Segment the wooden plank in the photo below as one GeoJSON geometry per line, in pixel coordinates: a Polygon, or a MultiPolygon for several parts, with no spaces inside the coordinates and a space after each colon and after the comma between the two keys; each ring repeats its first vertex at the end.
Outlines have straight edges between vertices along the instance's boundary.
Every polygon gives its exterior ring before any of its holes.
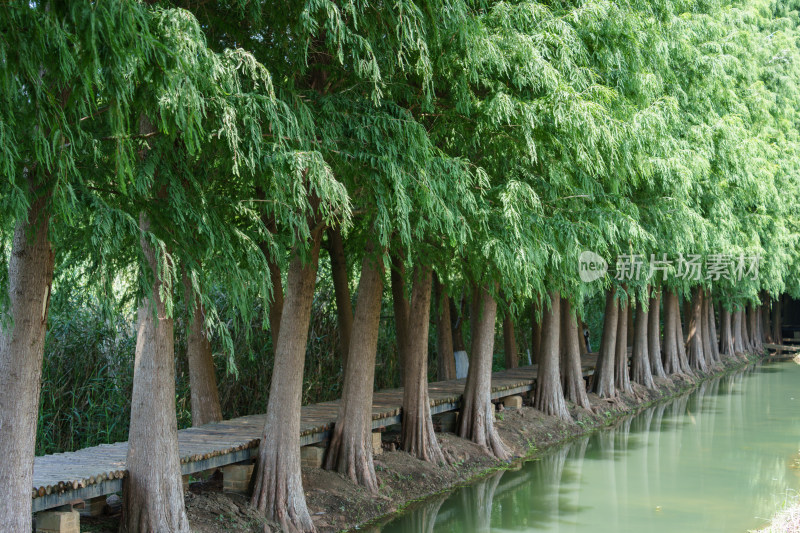
{"type": "MultiPolygon", "coordinates": [[[[35,511],[57,507],[73,500],[100,496],[121,490],[121,480],[125,474],[127,442],[101,445],[72,452],[54,454],[35,458],[32,493],[35,511]]],[[[256,414],[178,431],[182,475],[255,458],[266,415],[256,414]]],[[[338,414],[339,404],[338,400],[301,407],[301,446],[319,443],[328,439],[338,414]]],[[[537,364],[498,372],[492,376],[492,398],[496,399],[533,390],[538,371],[537,364]]],[[[401,422],[402,388],[374,392],[372,425],[374,429],[401,422]]],[[[459,409],[466,379],[448,381],[429,383],[429,395],[432,415],[459,409]]],[[[597,358],[593,353],[581,360],[584,376],[592,375],[597,358]]]]}
{"type": "Polygon", "coordinates": [[[768,343],[764,343],[763,346],[768,349],[777,351],[788,352],[800,352],[800,346],[792,345],[780,345],[768,343]]]}

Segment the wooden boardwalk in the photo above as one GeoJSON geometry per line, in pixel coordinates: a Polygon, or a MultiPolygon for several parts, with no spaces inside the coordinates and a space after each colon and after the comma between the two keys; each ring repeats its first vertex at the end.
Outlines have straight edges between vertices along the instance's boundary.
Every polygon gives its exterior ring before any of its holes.
{"type": "MultiPolygon", "coordinates": [[[[32,494],[34,512],[61,506],[76,500],[84,500],[121,491],[127,452],[127,441],[35,458],[32,494]]],[[[182,475],[190,474],[254,458],[257,454],[259,442],[264,426],[265,414],[247,416],[178,431],[179,451],[182,475]]],[[[322,442],[328,438],[337,416],[339,400],[301,407],[301,446],[322,442]]],[[[492,380],[492,398],[496,399],[533,390],[538,368],[534,365],[494,373],[492,380]]],[[[402,388],[375,392],[373,400],[373,429],[399,423],[401,419],[402,388]]],[[[432,415],[458,409],[463,391],[465,379],[428,384],[432,415]]],[[[596,361],[596,355],[589,355],[582,360],[584,376],[593,372],[596,361]]]]}

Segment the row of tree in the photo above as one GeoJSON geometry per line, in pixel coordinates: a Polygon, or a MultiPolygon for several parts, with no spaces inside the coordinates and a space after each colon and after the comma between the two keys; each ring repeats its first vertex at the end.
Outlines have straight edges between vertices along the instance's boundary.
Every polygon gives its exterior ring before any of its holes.
{"type": "Polygon", "coordinates": [[[522,316],[536,316],[529,346],[540,368],[535,404],[546,413],[569,418],[565,400],[588,406],[581,375],[579,326],[587,298],[603,290],[607,293],[602,342],[594,386],[606,398],[630,390],[630,379],[652,388],[654,375],[706,372],[725,358],[759,347],[770,322],[767,306],[783,293],[798,294],[798,126],[800,59],[795,4],[762,0],[413,1],[315,0],[285,4],[266,1],[44,2],[11,2],[0,15],[0,220],[2,323],[0,362],[0,521],[9,532],[30,530],[30,491],[43,350],[51,288],[61,272],[78,270],[104,300],[136,296],[138,323],[122,531],[187,531],[176,441],[173,319],[178,300],[194,315],[188,334],[194,424],[221,419],[209,339],[218,337],[230,355],[232,331],[251,325],[256,301],[270,311],[260,324],[272,334],[275,362],[252,504],[289,530],[313,531],[302,488],[299,437],[304,358],[319,258],[323,246],[331,258],[344,371],[342,403],[324,464],[371,490],[378,490],[370,445],[372,392],[382,293],[390,278],[404,389],[403,449],[426,461],[445,461],[430,420],[427,385],[429,317],[433,301],[441,377],[453,377],[452,353],[465,350],[462,318],[469,317],[470,362],[458,432],[503,459],[508,453],[494,429],[489,389],[498,309],[503,318],[509,364],[516,364],[513,325],[522,316]],[[694,254],[700,257],[762,257],[758,275],[678,277],[671,266],[664,275],[583,283],[578,276],[579,254],[590,249],[613,262],[633,255],[694,254]],[[228,314],[216,307],[211,291],[226,294],[228,314]],[[685,333],[680,318],[680,295],[687,301],[685,333]],[[632,373],[627,368],[627,345],[633,346],[632,373]],[[715,342],[719,310],[721,344],[715,342]]]}

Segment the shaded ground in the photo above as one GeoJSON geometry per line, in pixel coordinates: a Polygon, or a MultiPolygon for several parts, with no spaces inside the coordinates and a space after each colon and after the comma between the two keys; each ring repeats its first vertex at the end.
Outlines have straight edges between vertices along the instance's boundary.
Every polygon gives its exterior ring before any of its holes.
{"type": "MultiPolygon", "coordinates": [[[[394,451],[399,440],[398,434],[389,429],[383,435],[384,452],[374,458],[379,484],[379,495],[371,495],[339,474],[316,468],[303,468],[303,480],[308,506],[317,529],[321,533],[353,528],[398,511],[413,501],[444,491],[494,469],[507,467],[508,463],[498,461],[488,456],[482,448],[451,433],[443,432],[438,434],[443,449],[453,462],[449,465],[436,465],[421,461],[401,451],[394,451]]],[[[634,392],[612,400],[604,400],[590,393],[591,411],[571,406],[572,423],[544,415],[530,406],[530,400],[526,397],[520,410],[498,410],[496,423],[499,433],[517,461],[534,457],[542,450],[589,431],[611,424],[621,416],[634,412],[653,402],[667,398],[691,388],[694,384],[677,375],[669,379],[655,379],[659,390],[648,390],[634,383],[634,392]]],[[[186,498],[187,511],[193,530],[200,533],[231,531],[264,531],[264,526],[277,531],[277,526],[270,524],[249,507],[247,497],[221,492],[221,477],[217,474],[205,482],[192,484],[186,498]]],[[[82,531],[109,533],[117,531],[118,515],[82,520],[82,531]]],[[[447,426],[446,418],[440,424],[447,426]]]]}

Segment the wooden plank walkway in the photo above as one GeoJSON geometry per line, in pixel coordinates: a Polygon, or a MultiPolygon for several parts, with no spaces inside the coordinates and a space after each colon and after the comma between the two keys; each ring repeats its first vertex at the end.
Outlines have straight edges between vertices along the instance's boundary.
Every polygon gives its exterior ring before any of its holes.
{"type": "MultiPolygon", "coordinates": [[[[127,452],[127,441],[88,448],[73,452],[54,454],[35,458],[32,494],[34,512],[64,505],[72,501],[97,497],[121,491],[127,452]]],[[[190,474],[250,459],[256,457],[266,414],[257,414],[178,431],[178,441],[182,475],[190,474]]],[[[302,406],[301,419],[301,447],[325,441],[328,437],[337,417],[339,400],[302,406]]],[[[492,398],[496,399],[533,390],[538,369],[537,364],[494,373],[492,379],[492,398]]],[[[376,391],[373,400],[373,429],[400,423],[403,389],[376,391]]],[[[432,415],[458,409],[463,391],[465,379],[429,383],[429,392],[432,415]]],[[[582,360],[583,373],[586,377],[593,372],[597,356],[591,353],[582,360]]]]}

